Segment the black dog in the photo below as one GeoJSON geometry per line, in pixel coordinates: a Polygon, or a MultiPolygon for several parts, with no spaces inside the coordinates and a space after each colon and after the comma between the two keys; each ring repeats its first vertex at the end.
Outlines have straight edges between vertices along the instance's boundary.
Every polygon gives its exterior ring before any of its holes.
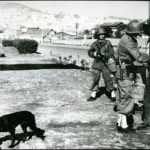
{"type": "MultiPolygon", "coordinates": [[[[27,139],[28,134],[27,133],[27,127],[30,127],[31,130],[35,132],[36,132],[36,136],[41,137],[41,138],[44,137],[43,135],[45,131],[39,128],[37,128],[35,120],[35,115],[28,111],[20,111],[18,112],[17,112],[5,115],[1,117],[0,118],[0,132],[10,132],[11,136],[11,145],[8,147],[14,147],[15,141],[15,128],[19,125],[21,125],[22,130],[24,131],[25,135],[23,139],[23,141],[26,141],[27,139]]],[[[31,138],[30,136],[29,139],[31,138]]]]}

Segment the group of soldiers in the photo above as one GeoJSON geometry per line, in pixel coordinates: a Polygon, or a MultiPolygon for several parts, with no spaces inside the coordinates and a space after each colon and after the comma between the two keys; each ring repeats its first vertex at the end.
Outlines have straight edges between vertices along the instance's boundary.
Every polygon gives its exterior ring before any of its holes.
{"type": "Polygon", "coordinates": [[[88,56],[94,59],[92,67],[92,71],[93,77],[92,83],[90,89],[92,91],[90,96],[86,101],[94,101],[103,90],[114,102],[115,100],[114,111],[118,112],[118,117],[116,123],[117,128],[118,132],[134,132],[137,130],[144,129],[150,126],[150,93],[149,95],[150,89],[150,72],[145,82],[143,73],[138,70],[135,62],[142,64],[143,68],[150,66],[150,57],[147,53],[142,53],[138,44],[138,38],[144,34],[150,37],[150,19],[145,20],[147,21],[141,22],[135,19],[128,23],[127,28],[120,41],[117,47],[116,54],[110,41],[106,39],[106,32],[104,27],[100,26],[95,33],[95,37],[97,40],[93,43],[88,51],[88,56]],[[135,84],[139,78],[142,79],[142,84],[146,85],[144,89],[143,112],[142,117],[143,123],[138,125],[136,129],[134,127],[134,119],[133,114],[135,111],[135,105],[137,100],[133,94],[133,88],[135,84]],[[100,85],[100,81],[101,73],[104,80],[105,86],[106,87],[102,89],[100,85]],[[115,91],[117,88],[119,97],[116,99],[115,91]],[[116,82],[117,87],[113,86],[116,82]]]}

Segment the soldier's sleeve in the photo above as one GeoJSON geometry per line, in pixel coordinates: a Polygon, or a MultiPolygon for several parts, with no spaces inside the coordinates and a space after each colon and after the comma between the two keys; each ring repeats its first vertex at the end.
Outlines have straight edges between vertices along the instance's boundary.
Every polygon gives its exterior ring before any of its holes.
{"type": "Polygon", "coordinates": [[[96,49],[94,47],[94,43],[93,43],[88,51],[88,56],[92,58],[95,58],[94,52],[96,52],[96,49]]]}
{"type": "Polygon", "coordinates": [[[135,46],[137,45],[132,42],[128,42],[127,44],[126,42],[126,48],[129,54],[137,61],[143,63],[150,63],[150,56],[144,53],[141,53],[139,49],[137,46],[135,46]]]}

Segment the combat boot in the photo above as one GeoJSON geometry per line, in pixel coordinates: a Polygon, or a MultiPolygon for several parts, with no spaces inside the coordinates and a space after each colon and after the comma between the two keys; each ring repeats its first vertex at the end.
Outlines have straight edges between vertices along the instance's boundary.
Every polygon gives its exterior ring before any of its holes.
{"type": "Polygon", "coordinates": [[[95,100],[103,94],[105,90],[104,91],[105,87],[100,87],[99,89],[92,92],[91,95],[87,100],[88,101],[94,101],[95,100]]]}
{"type": "Polygon", "coordinates": [[[132,115],[127,117],[128,116],[126,116],[122,114],[118,114],[118,120],[116,126],[117,126],[117,130],[118,132],[123,133],[136,132],[136,131],[133,127],[133,121],[134,123],[133,116],[132,115]]]}
{"type": "Polygon", "coordinates": [[[88,101],[92,101],[96,100],[97,96],[97,91],[93,91],[91,95],[87,100],[88,101]]]}
{"type": "Polygon", "coordinates": [[[133,128],[134,120],[133,115],[129,115],[128,117],[127,115],[127,123],[129,128],[132,129],[133,128]]]}
{"type": "Polygon", "coordinates": [[[117,131],[121,133],[135,133],[137,131],[133,128],[126,127],[128,128],[117,127],[117,131]]]}
{"type": "Polygon", "coordinates": [[[88,101],[92,101],[96,100],[96,97],[94,97],[90,96],[87,100],[88,101]]]}
{"type": "Polygon", "coordinates": [[[141,123],[137,128],[137,130],[140,130],[145,129],[149,127],[150,127],[149,123],[141,123]]]}

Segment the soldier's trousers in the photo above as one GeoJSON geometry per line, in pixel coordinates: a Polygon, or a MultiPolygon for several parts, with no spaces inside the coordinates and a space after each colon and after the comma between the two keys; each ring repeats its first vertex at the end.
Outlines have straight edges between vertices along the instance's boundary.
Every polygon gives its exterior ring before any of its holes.
{"type": "Polygon", "coordinates": [[[143,119],[144,124],[145,123],[149,123],[150,125],[150,74],[149,72],[147,79],[146,80],[146,84],[144,98],[144,106],[143,119]]]}
{"type": "Polygon", "coordinates": [[[132,113],[134,106],[134,99],[132,97],[132,88],[134,84],[134,82],[133,81],[129,79],[124,79],[126,80],[118,80],[118,85],[119,99],[117,101],[117,109],[121,115],[122,114],[127,115],[132,114],[132,113]]]}
{"type": "MultiPolygon", "coordinates": [[[[138,77],[134,78],[134,79],[127,76],[126,77],[126,78],[122,80],[118,79],[118,85],[119,99],[117,101],[117,108],[120,114],[123,114],[127,116],[131,114],[132,114],[134,107],[134,105],[138,98],[136,94],[135,92],[135,88],[138,88],[135,85],[135,81],[142,84],[143,82],[140,74],[135,75],[138,77]]],[[[139,97],[143,95],[144,93],[141,88],[140,90],[137,94],[140,94],[139,97]]]]}
{"type": "Polygon", "coordinates": [[[97,91],[98,90],[100,86],[100,81],[101,75],[102,73],[102,77],[103,77],[106,89],[108,92],[112,92],[114,89],[113,82],[110,71],[106,68],[101,69],[103,70],[97,70],[93,69],[92,71],[93,77],[92,83],[90,89],[92,91],[97,91]]]}

